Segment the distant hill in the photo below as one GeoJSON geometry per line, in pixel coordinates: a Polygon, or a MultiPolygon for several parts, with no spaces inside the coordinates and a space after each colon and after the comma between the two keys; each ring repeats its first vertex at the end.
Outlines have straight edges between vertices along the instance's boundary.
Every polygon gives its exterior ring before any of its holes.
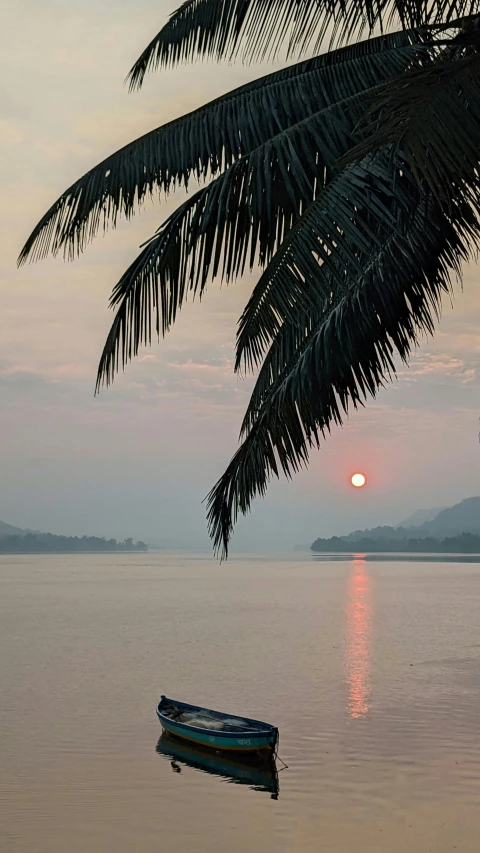
{"type": "MultiPolygon", "coordinates": [[[[358,530],[340,537],[326,539],[318,538],[311,546],[312,551],[334,552],[393,551],[397,552],[424,551],[480,553],[480,495],[465,500],[449,508],[439,511],[433,519],[424,522],[417,526],[412,525],[397,527],[382,526],[365,530],[358,530]]],[[[415,514],[405,521],[411,521],[415,514]]]]}
{"type": "Polygon", "coordinates": [[[0,537],[13,535],[17,536],[21,536],[25,535],[28,531],[22,529],[11,525],[4,522],[0,521],[0,537]]]}
{"type": "Polygon", "coordinates": [[[443,506],[434,508],[417,510],[402,521],[398,526],[403,528],[418,527],[427,522],[431,521],[436,518],[438,514],[447,508],[443,506]]]}
{"type": "Polygon", "coordinates": [[[431,536],[453,536],[466,532],[471,533],[480,534],[480,496],[476,496],[464,500],[457,504],[440,512],[434,519],[424,523],[418,528],[416,532],[431,536]]]}
{"type": "Polygon", "coordinates": [[[75,537],[62,536],[19,528],[0,521],[0,554],[25,553],[59,553],[137,551],[148,551],[148,547],[142,540],[135,543],[129,537],[123,542],[119,542],[115,539],[106,540],[102,537],[75,537]]]}

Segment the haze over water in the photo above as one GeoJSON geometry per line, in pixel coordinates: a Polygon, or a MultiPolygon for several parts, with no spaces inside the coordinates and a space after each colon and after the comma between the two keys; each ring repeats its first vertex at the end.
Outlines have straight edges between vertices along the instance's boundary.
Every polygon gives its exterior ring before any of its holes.
{"type": "Polygon", "coordinates": [[[209,557],[151,555],[0,557],[1,764],[0,773],[1,849],[13,853],[158,853],[210,853],[217,850],[232,853],[376,853],[445,853],[452,850],[477,853],[480,834],[480,565],[449,562],[315,561],[308,557],[232,560],[220,567],[209,557]],[[274,722],[280,727],[280,754],[289,767],[279,773],[279,798],[180,763],[180,774],[156,749],[160,731],[154,708],[160,694],[274,722]]]}

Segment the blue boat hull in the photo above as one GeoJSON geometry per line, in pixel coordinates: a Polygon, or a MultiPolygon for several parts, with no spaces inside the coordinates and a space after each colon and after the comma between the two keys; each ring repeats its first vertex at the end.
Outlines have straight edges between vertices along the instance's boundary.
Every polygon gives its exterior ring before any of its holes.
{"type": "MultiPolygon", "coordinates": [[[[198,745],[216,750],[223,750],[227,752],[274,752],[279,734],[277,728],[266,723],[245,718],[252,727],[256,727],[259,731],[251,731],[244,733],[240,730],[235,732],[226,732],[208,729],[203,729],[173,720],[162,712],[162,706],[173,701],[162,697],[157,708],[157,716],[164,730],[174,736],[198,745]]],[[[182,710],[200,711],[204,709],[175,701],[176,706],[182,710]]],[[[231,715],[223,715],[216,712],[208,712],[215,714],[218,720],[231,715]]]]}

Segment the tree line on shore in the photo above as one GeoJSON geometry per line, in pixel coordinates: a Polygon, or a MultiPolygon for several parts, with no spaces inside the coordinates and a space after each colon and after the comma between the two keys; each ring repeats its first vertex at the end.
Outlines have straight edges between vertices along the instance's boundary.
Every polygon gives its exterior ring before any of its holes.
{"type": "Polygon", "coordinates": [[[109,539],[92,536],[73,537],[57,535],[46,533],[28,533],[24,535],[11,535],[0,537],[0,553],[71,553],[94,552],[148,552],[148,545],[140,540],[134,543],[132,538],[126,538],[122,543],[113,538],[109,539]]]}
{"type": "Polygon", "coordinates": [[[317,538],[310,547],[313,552],[319,552],[350,553],[355,552],[366,553],[370,552],[419,553],[480,553],[480,535],[468,533],[463,533],[458,535],[442,538],[427,537],[423,538],[383,539],[376,539],[368,537],[361,537],[356,540],[334,536],[330,538],[317,538]]]}

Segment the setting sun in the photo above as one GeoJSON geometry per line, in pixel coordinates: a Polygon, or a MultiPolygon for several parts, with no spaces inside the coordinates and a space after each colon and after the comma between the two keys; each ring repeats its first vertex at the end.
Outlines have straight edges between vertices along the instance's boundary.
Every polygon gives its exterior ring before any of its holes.
{"type": "Polygon", "coordinates": [[[364,475],[360,473],[356,473],[351,477],[351,481],[352,485],[358,488],[362,487],[365,485],[366,479],[364,475]]]}

